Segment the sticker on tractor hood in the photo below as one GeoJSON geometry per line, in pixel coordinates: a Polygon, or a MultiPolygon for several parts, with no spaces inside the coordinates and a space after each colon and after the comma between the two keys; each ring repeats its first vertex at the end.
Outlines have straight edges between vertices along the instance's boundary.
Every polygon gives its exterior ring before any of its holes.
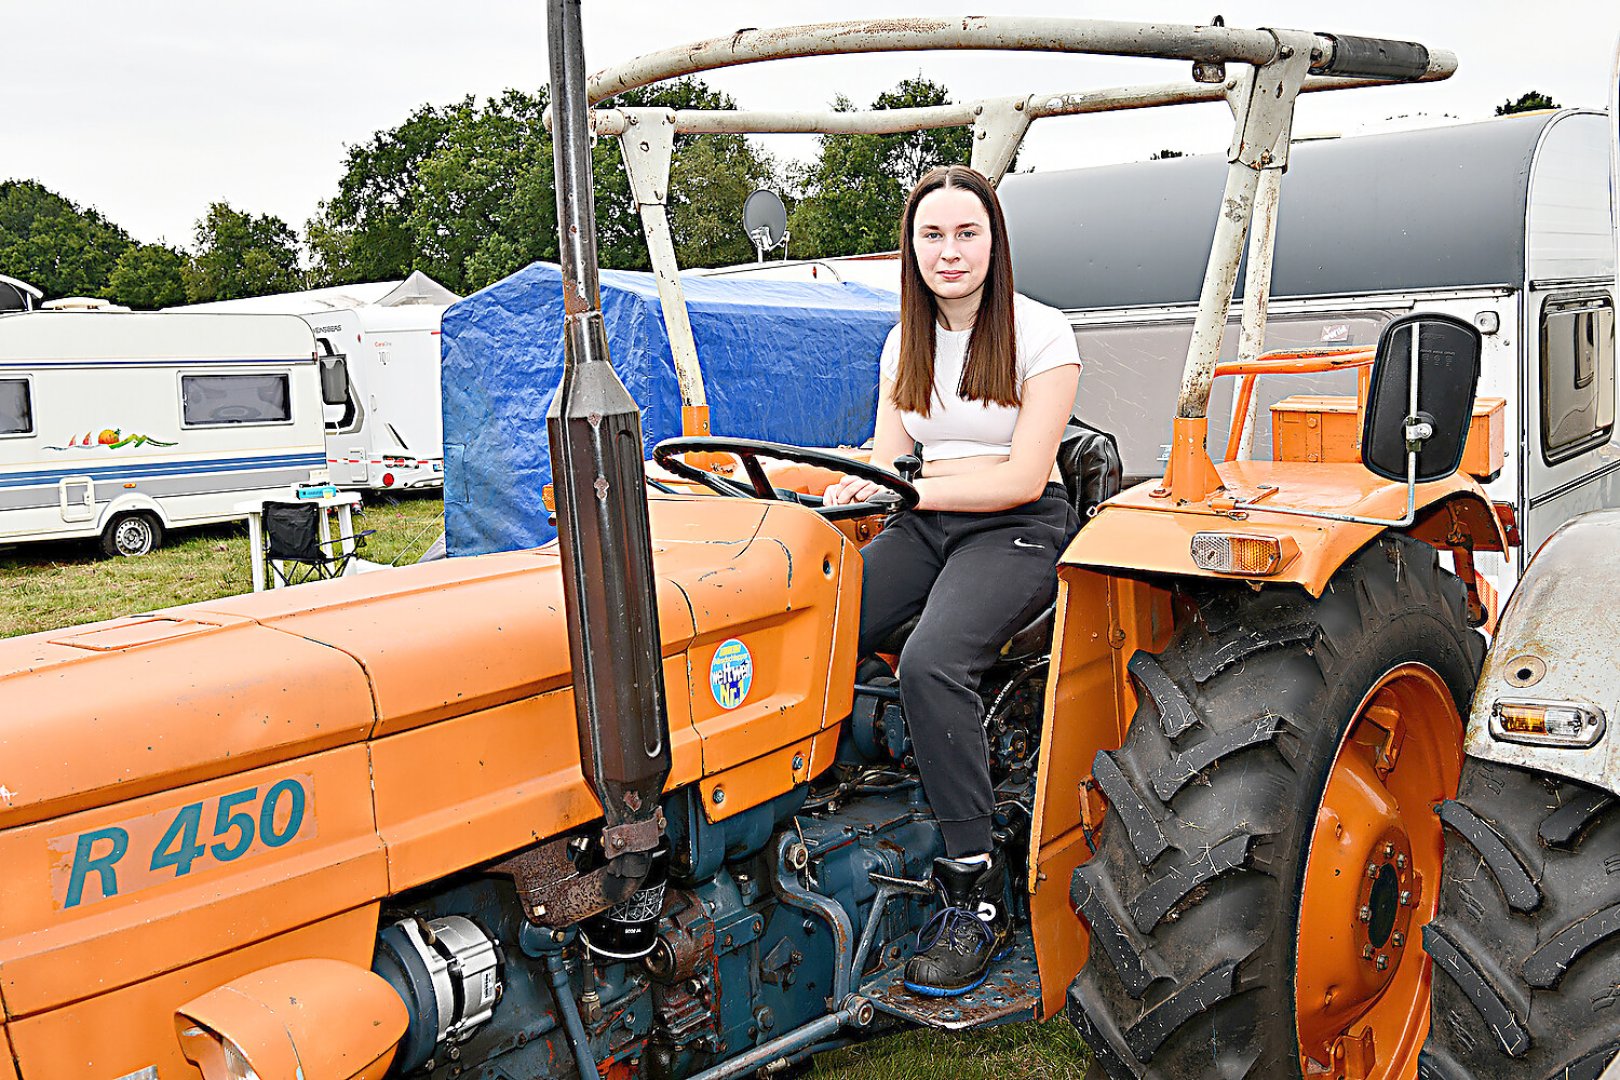
{"type": "Polygon", "coordinates": [[[304,774],[174,807],[111,825],[56,837],[49,840],[53,904],[61,911],[129,893],[314,837],[313,777],[304,774]]]}
{"type": "Polygon", "coordinates": [[[721,708],[730,710],[738,707],[746,697],[751,686],[753,671],[753,661],[747,646],[738,639],[728,639],[717,649],[710,667],[710,684],[714,699],[721,708]]]}

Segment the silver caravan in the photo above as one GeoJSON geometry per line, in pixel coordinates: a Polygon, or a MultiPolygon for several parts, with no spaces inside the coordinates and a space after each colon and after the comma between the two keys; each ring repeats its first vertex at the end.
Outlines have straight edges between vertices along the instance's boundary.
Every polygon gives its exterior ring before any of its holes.
{"type": "Polygon", "coordinates": [[[108,555],[140,555],[154,548],[171,528],[244,518],[247,503],[289,493],[295,485],[326,481],[327,471],[322,436],[320,375],[309,327],[297,318],[95,311],[30,311],[0,315],[0,543],[97,537],[108,555]]]}
{"type": "Polygon", "coordinates": [[[284,313],[301,317],[314,333],[329,388],[339,389],[325,413],[327,456],[333,483],[345,488],[387,490],[443,487],[443,430],[440,382],[440,330],[444,309],[460,298],[423,273],[415,272],[402,281],[357,284],[176,308],[180,311],[284,313]]]}
{"type": "MultiPolygon", "coordinates": [[[[1615,242],[1609,176],[1611,124],[1600,111],[1565,110],[1348,139],[1301,142],[1293,146],[1276,225],[1271,299],[1263,346],[1266,351],[1375,344],[1385,323],[1416,308],[1461,316],[1481,329],[1485,346],[1479,396],[1505,398],[1505,453],[1487,491],[1516,514],[1526,552],[1533,551],[1566,519],[1594,508],[1620,505],[1620,440],[1615,429],[1615,242]]],[[[1070,313],[1086,365],[1077,411],[1089,423],[1116,434],[1128,478],[1161,475],[1169,424],[1143,418],[1171,416],[1218,206],[1199,192],[1219,192],[1224,155],[1008,176],[1001,186],[1018,284],[1039,283],[1031,295],[1070,313]]],[[[1271,457],[1274,404],[1291,395],[1354,395],[1354,372],[1264,377],[1258,383],[1250,456],[1271,457]]],[[[1229,442],[1234,378],[1218,379],[1209,408],[1211,451],[1229,442]]],[[[1524,563],[1481,552],[1477,567],[1504,597],[1516,582],[1524,563]]],[[[1236,299],[1222,359],[1239,352],[1236,299]]]]}

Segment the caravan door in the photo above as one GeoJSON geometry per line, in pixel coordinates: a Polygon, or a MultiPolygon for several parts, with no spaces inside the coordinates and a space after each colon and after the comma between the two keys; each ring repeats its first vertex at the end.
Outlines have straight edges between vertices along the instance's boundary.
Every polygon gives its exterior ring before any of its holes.
{"type": "Polygon", "coordinates": [[[1565,521],[1587,511],[1620,505],[1620,426],[1616,425],[1616,323],[1614,206],[1608,176],[1614,118],[1594,113],[1572,113],[1556,118],[1544,131],[1531,176],[1526,234],[1526,288],[1523,294],[1522,339],[1526,362],[1522,414],[1522,532],[1526,552],[1533,552],[1565,521]]]}

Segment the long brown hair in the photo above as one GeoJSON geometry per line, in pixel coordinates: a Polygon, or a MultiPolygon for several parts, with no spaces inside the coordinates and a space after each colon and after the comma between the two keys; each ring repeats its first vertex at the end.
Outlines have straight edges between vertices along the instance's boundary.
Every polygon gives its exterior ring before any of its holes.
{"type": "Polygon", "coordinates": [[[1013,278],[1003,213],[994,189],[984,174],[962,164],[934,168],[923,176],[909,195],[901,224],[901,283],[899,364],[892,398],[898,409],[929,416],[933,399],[936,329],[939,315],[935,295],[926,283],[918,264],[913,237],[917,207],[925,196],[944,187],[971,191],[986,209],[991,235],[990,259],[957,393],[963,398],[1006,406],[1021,404],[1016,372],[1013,278]]]}

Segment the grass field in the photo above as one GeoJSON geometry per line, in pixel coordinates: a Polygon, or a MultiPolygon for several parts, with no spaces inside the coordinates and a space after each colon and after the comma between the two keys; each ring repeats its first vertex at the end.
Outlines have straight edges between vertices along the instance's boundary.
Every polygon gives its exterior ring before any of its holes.
{"type": "MultiPolygon", "coordinates": [[[[93,541],[24,545],[0,551],[0,637],[44,631],[249,591],[251,582],[245,525],[237,523],[176,532],[159,551],[140,558],[104,559],[93,541]]],[[[1082,1080],[1090,1055],[1067,1021],[1057,1018],[1044,1024],[1018,1024],[959,1034],[912,1030],[817,1057],[812,1076],[854,1080],[1082,1080]]],[[[442,502],[434,497],[406,496],[371,502],[355,519],[357,529],[376,529],[363,554],[374,562],[413,562],[441,532],[442,502]]]]}
{"type": "MultiPolygon", "coordinates": [[[[239,522],[179,531],[166,538],[162,549],[141,558],[102,558],[94,541],[53,542],[21,545],[0,551],[0,637],[37,632],[250,591],[251,575],[245,524],[239,522]]],[[[442,531],[442,501],[435,496],[409,495],[373,500],[354,518],[356,530],[375,529],[361,555],[374,562],[413,562],[442,531]]]]}

